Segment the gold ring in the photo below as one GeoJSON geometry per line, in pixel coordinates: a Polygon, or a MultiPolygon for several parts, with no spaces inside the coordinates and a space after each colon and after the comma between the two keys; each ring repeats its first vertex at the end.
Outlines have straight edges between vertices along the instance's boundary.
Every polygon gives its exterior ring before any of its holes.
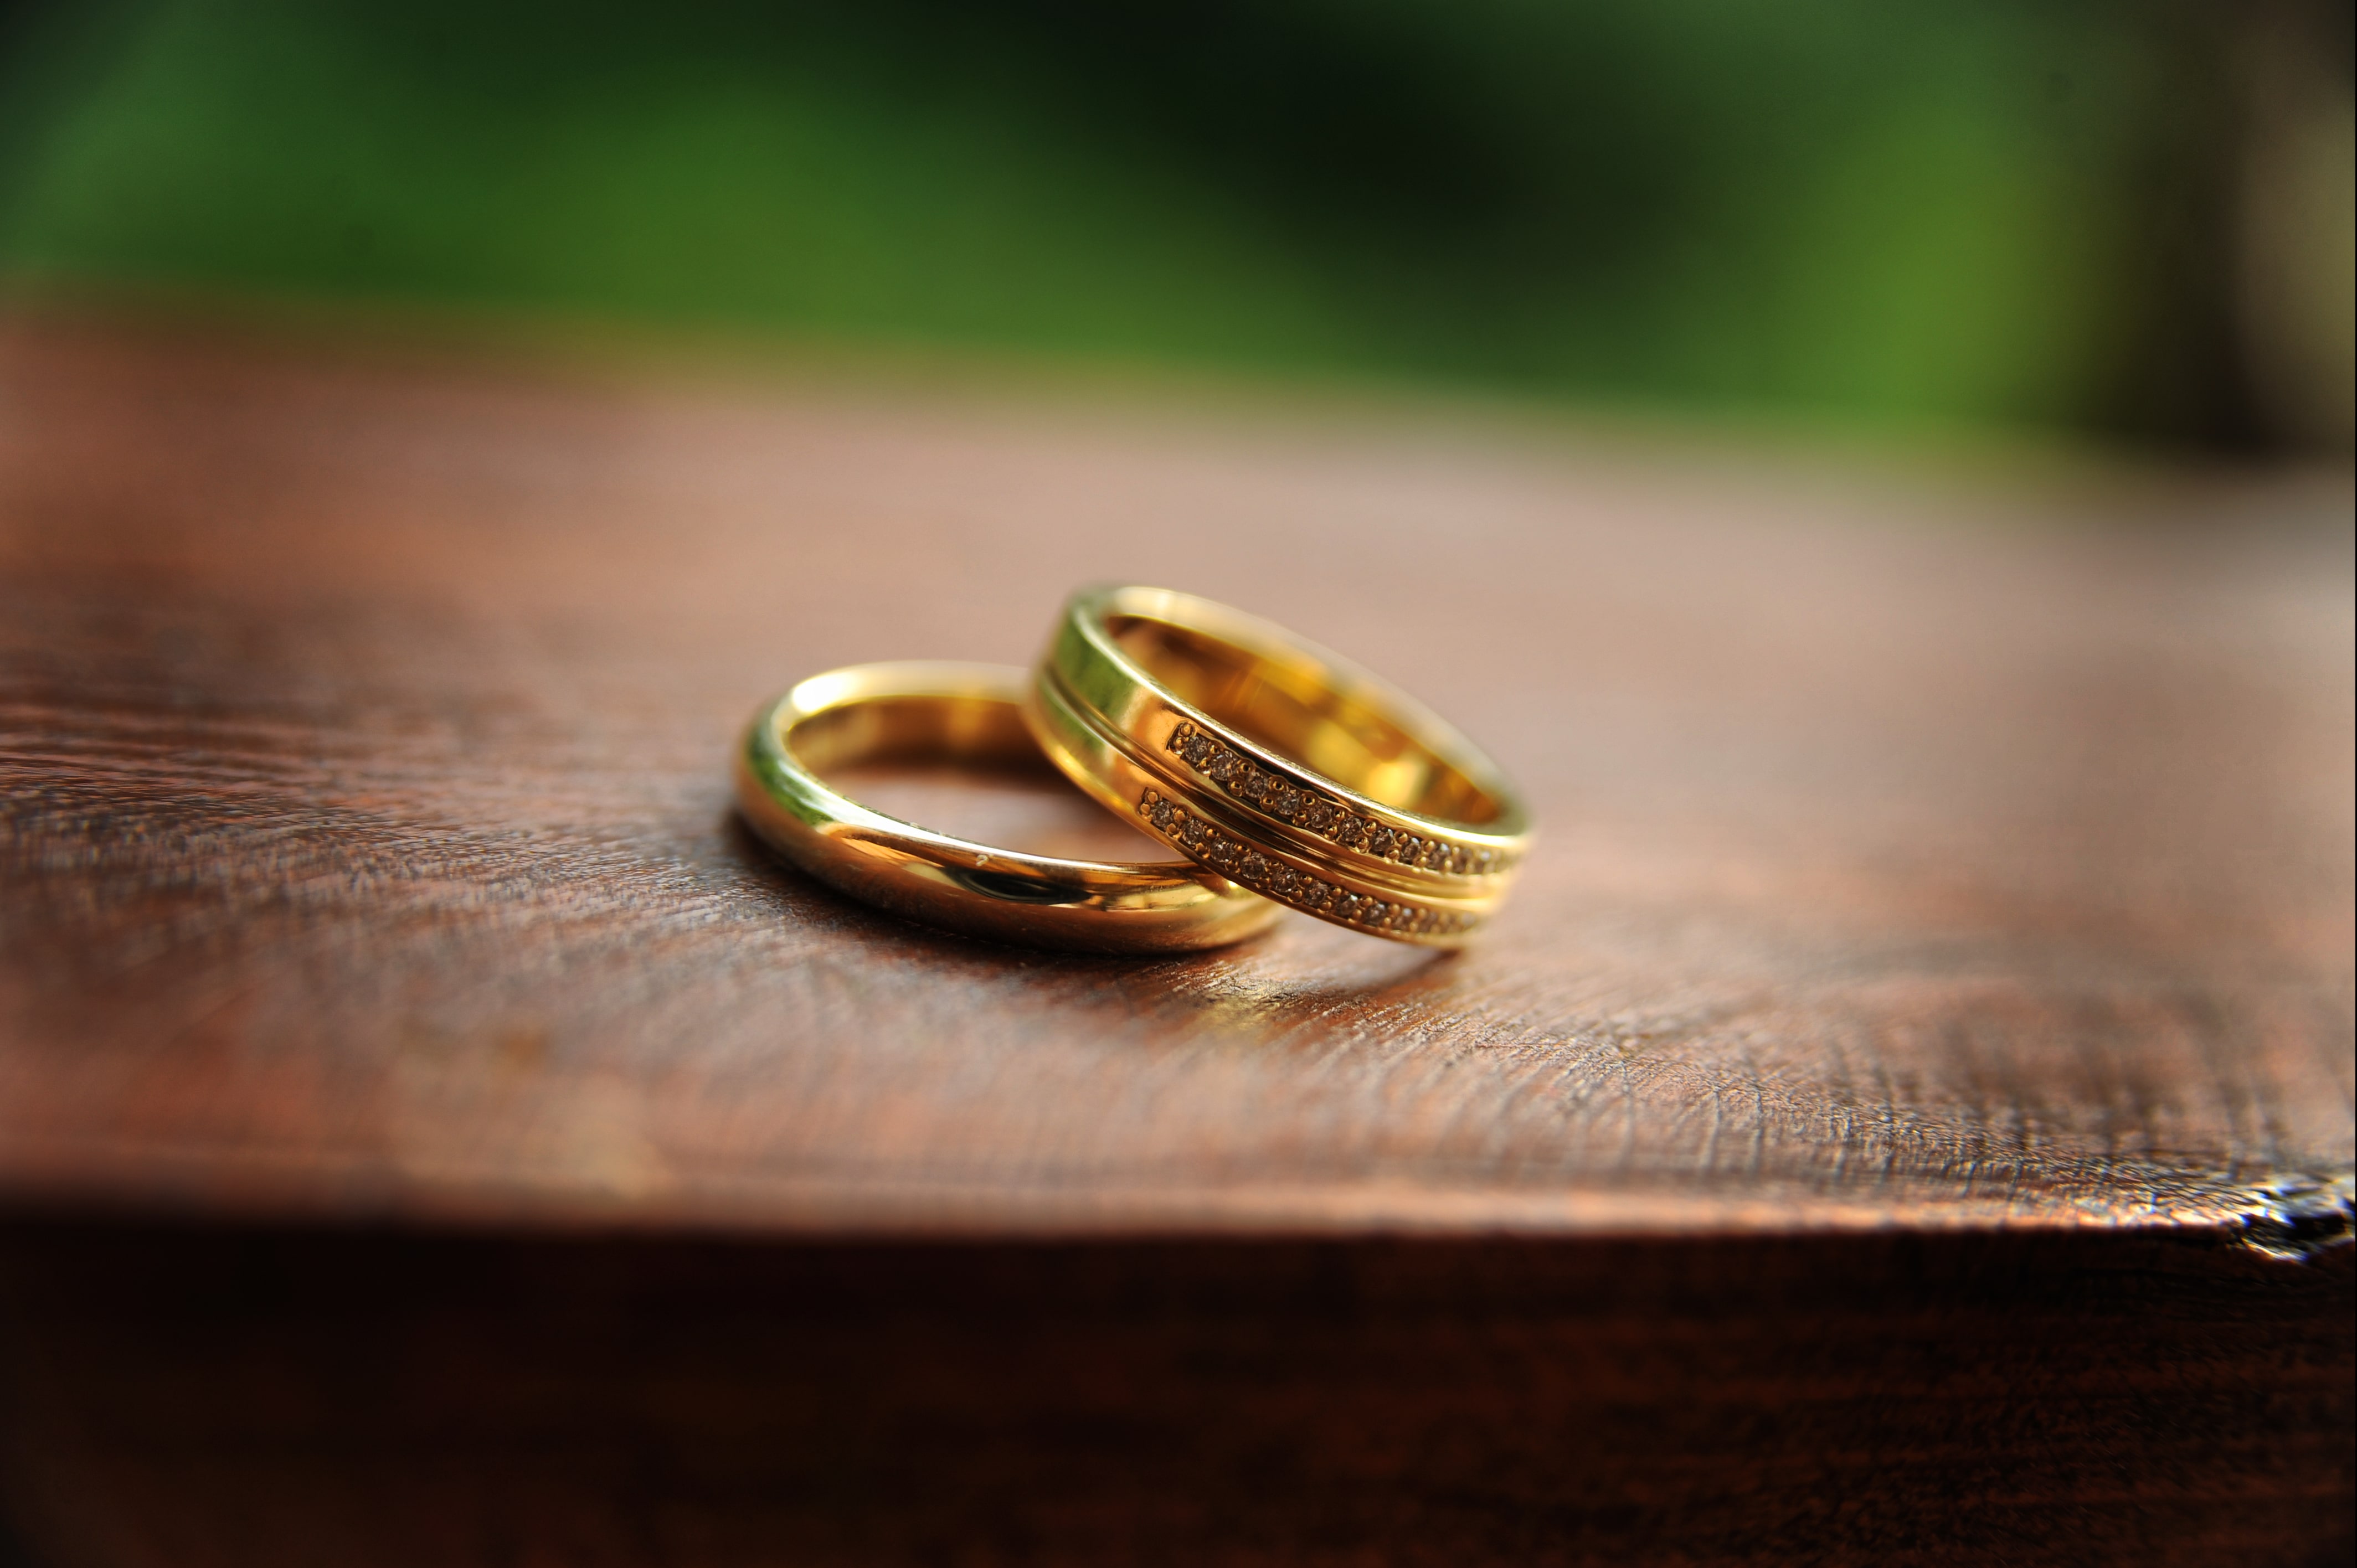
{"type": "Polygon", "coordinates": [[[758,835],[804,870],[848,894],[913,919],[985,938],[1037,946],[1135,954],[1199,950],[1237,941],[1264,929],[1276,915],[1274,906],[1225,878],[1186,863],[1114,864],[1060,859],[974,843],[905,822],[857,804],[822,782],[817,770],[864,761],[931,760],[1049,773],[1020,715],[1028,672],[986,663],[909,662],[855,666],[812,677],[759,712],[737,753],[737,781],[740,810],[758,835]]]}
{"type": "Polygon", "coordinates": [[[1429,946],[1457,946],[1487,921],[1501,900],[1532,837],[1528,815],[1501,770],[1462,736],[1394,686],[1264,620],[1192,596],[1147,586],[1086,589],[1073,597],[1038,670],[1026,715],[1041,747],[1082,787],[1204,865],[1288,906],[1354,929],[1429,946]]]}

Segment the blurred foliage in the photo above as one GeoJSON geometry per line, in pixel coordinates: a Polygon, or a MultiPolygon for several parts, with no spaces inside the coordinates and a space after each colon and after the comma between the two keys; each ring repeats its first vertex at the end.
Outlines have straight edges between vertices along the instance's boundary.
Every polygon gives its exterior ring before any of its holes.
{"type": "Polygon", "coordinates": [[[790,5],[162,0],[20,10],[0,70],[0,266],[19,278],[141,280],[372,299],[424,299],[763,332],[1428,380],[1595,400],[1799,411],[1863,421],[2030,424],[2214,441],[2240,435],[2223,263],[2225,74],[2216,8],[2161,0],[1649,0],[1582,5],[1527,0],[1265,0],[1155,9],[1058,0],[852,0],[790,5]]]}

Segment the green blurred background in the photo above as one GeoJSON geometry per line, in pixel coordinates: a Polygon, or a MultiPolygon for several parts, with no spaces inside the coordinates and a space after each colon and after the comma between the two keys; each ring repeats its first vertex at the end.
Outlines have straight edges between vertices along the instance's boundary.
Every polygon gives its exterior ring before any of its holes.
{"type": "Polygon", "coordinates": [[[2348,448],[2352,297],[2349,6],[2284,4],[1667,0],[1580,5],[1524,0],[1282,0],[1153,9],[1067,0],[608,5],[132,0],[0,8],[0,274],[20,296],[107,287],[500,312],[556,325],[614,322],[798,345],[880,345],[1498,392],[1586,405],[1788,418],[1880,431],[2009,429],[2239,450],[2348,448]]]}

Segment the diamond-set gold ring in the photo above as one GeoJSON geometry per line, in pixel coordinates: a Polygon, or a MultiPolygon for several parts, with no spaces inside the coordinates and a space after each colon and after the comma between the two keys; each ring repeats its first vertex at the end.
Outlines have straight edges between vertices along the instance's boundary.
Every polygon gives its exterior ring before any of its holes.
{"type": "Polygon", "coordinates": [[[1073,781],[1205,866],[1275,901],[1340,925],[1400,941],[1458,946],[1488,921],[1506,893],[1532,839],[1528,814],[1498,767],[1457,731],[1387,682],[1262,619],[1197,596],[1139,585],[1086,589],[1071,599],[1036,674],[1025,714],[1042,749],[1073,781]]]}

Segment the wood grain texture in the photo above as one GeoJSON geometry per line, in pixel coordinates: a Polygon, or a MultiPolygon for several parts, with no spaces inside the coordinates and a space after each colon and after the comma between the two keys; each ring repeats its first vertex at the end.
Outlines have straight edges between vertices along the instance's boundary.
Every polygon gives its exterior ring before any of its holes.
{"type": "Polygon", "coordinates": [[[821,386],[657,386],[16,318],[0,356],[0,1192],[19,1202],[106,1201],[229,1213],[940,1233],[1628,1231],[2232,1223],[2270,1178],[2346,1172],[2352,1145],[2352,575],[2347,476],[2295,486],[2151,477],[1940,483],[1379,412],[1224,415],[1147,404],[821,386]],[[1436,958],[1300,920],[1237,952],[1156,963],[1043,956],[928,933],[850,904],[769,861],[730,819],[724,757],[755,703],[801,674],[879,657],[1028,660],[1066,589],[1091,578],[1163,581],[1272,616],[1395,677],[1490,747],[1530,793],[1544,833],[1511,908],[1474,951],[1436,958]]]}
{"type": "Polygon", "coordinates": [[[2285,1269],[2216,1238],[2024,1230],[1692,1239],[1357,1240],[892,1245],[390,1235],[368,1230],[0,1228],[0,1503],[39,1563],[236,1568],[833,1564],[1262,1565],[1681,1563],[2317,1565],[2349,1560],[2353,1337],[2347,1249],[2323,1267],[2285,1269]]]}

